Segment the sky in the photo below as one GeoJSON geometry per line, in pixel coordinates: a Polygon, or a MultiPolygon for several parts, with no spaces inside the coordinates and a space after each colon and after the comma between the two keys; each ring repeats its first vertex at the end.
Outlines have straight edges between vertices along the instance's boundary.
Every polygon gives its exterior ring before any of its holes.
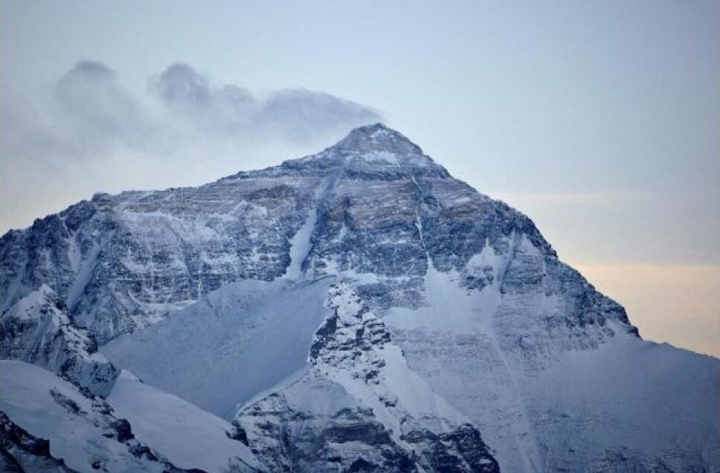
{"type": "Polygon", "coordinates": [[[0,6],[0,232],[30,226],[35,218],[59,211],[93,193],[202,184],[239,171],[261,168],[322,150],[359,124],[381,121],[408,136],[454,175],[484,193],[503,200],[530,216],[564,261],[580,269],[598,289],[622,303],[644,337],[720,357],[720,4],[716,0],[488,1],[239,2],[235,1],[1,1],[0,6]]]}

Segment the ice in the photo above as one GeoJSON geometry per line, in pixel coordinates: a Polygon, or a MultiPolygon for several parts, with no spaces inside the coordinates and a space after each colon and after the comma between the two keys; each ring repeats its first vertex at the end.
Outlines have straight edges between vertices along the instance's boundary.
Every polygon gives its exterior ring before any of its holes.
{"type": "Polygon", "coordinates": [[[302,264],[310,251],[311,245],[310,240],[317,221],[317,212],[313,206],[309,212],[305,222],[292,238],[290,242],[290,257],[291,261],[284,276],[290,279],[300,279],[303,274],[302,264]]]}

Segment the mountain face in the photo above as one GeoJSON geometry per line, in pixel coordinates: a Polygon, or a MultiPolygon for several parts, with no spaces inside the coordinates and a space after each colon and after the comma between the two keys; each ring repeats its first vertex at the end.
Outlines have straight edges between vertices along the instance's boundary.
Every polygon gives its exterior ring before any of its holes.
{"type": "MultiPolygon", "coordinates": [[[[400,133],[378,124],[355,129],[337,144],[317,154],[258,171],[240,173],[200,187],[97,195],[0,238],[1,353],[3,360],[0,401],[8,426],[49,442],[49,454],[32,461],[61,461],[76,471],[93,471],[98,454],[110,470],[179,471],[193,468],[222,471],[719,471],[719,360],[642,340],[620,305],[596,291],[579,273],[563,263],[527,216],[481,194],[452,176],[400,133]],[[69,425],[84,424],[92,413],[95,427],[74,444],[36,418],[37,405],[69,425]],[[79,410],[64,407],[52,389],[88,406],[79,410]],[[122,421],[133,440],[106,432],[122,421]],[[194,438],[191,442],[177,432],[184,429],[194,438]]],[[[3,442],[3,457],[18,459],[20,448],[3,442]]]]}

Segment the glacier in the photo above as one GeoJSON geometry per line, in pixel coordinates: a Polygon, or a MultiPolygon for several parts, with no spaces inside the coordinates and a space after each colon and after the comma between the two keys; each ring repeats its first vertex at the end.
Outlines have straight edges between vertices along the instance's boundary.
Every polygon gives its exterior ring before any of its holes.
{"type": "Polygon", "coordinates": [[[110,471],[450,471],[517,472],[586,471],[720,471],[720,360],[642,339],[621,306],[598,291],[578,272],[564,263],[527,216],[457,180],[405,136],[379,123],[358,128],[338,143],[318,153],[262,170],[242,172],[199,187],[96,195],[23,230],[12,230],[0,238],[0,357],[0,409],[7,434],[1,445],[2,458],[33,471],[34,465],[62,463],[68,471],[91,471],[99,456],[110,471]],[[49,452],[33,455],[22,449],[24,437],[49,442],[49,452]],[[82,425],[81,437],[65,440],[56,426],[82,425]],[[54,421],[44,420],[40,412],[52,413],[54,421]],[[39,411],[23,403],[32,398],[39,411]]]}

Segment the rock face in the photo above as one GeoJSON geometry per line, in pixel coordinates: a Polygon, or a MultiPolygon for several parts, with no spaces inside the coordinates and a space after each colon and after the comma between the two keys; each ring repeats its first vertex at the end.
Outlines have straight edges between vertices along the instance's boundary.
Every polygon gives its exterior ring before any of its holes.
{"type": "Polygon", "coordinates": [[[121,374],[111,396],[106,399],[91,394],[41,368],[19,361],[1,360],[0,365],[2,376],[0,380],[0,465],[31,472],[60,471],[92,472],[97,471],[180,473],[191,471],[216,471],[255,472],[257,463],[245,445],[228,437],[233,428],[230,423],[217,419],[184,401],[146,386],[126,372],[121,374]],[[140,406],[146,408],[139,415],[136,411],[140,406]],[[167,438],[174,438],[176,442],[168,442],[167,438]]]}
{"type": "Polygon", "coordinates": [[[13,423],[4,413],[0,411],[0,427],[1,431],[0,442],[0,466],[5,473],[22,473],[26,471],[52,471],[72,473],[74,471],[66,467],[63,461],[52,457],[50,453],[49,442],[43,439],[38,439],[13,423]]]}
{"type": "Polygon", "coordinates": [[[56,372],[63,376],[76,381],[94,394],[108,395],[117,374],[115,367],[104,357],[97,352],[97,346],[84,330],[78,328],[71,323],[66,313],[64,304],[53,290],[43,283],[40,288],[26,295],[3,313],[0,329],[0,351],[3,359],[18,359],[30,362],[56,372]]]}
{"type": "Polygon", "coordinates": [[[354,129],[345,139],[320,153],[259,171],[243,172],[200,187],[96,196],[0,238],[0,301],[2,305],[2,356],[42,365],[102,397],[112,390],[119,369],[129,367],[144,380],[236,423],[238,432],[268,471],[554,471],[716,471],[720,468],[718,360],[642,340],[621,306],[595,290],[579,273],[563,263],[527,216],[457,180],[400,133],[378,124],[354,129]]]}

